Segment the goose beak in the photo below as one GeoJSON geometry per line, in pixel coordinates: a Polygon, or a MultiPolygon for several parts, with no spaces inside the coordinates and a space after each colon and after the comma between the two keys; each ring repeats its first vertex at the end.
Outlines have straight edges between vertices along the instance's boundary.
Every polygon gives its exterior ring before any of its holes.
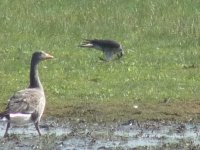
{"type": "Polygon", "coordinates": [[[50,59],[55,58],[53,56],[47,53],[45,53],[45,59],[50,59]]]}

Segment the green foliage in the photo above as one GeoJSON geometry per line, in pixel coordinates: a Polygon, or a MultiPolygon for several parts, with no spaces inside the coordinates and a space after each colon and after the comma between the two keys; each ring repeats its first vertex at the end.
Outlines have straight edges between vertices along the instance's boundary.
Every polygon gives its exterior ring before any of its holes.
{"type": "Polygon", "coordinates": [[[9,0],[0,1],[0,56],[1,62],[0,69],[1,87],[0,85],[1,96],[0,103],[5,104],[10,95],[15,91],[26,87],[28,82],[30,57],[33,51],[41,49],[54,55],[55,59],[47,62],[43,62],[40,66],[40,75],[50,105],[57,104],[62,106],[64,104],[78,104],[82,102],[102,102],[111,101],[115,102],[120,101],[124,103],[131,101],[153,101],[158,102],[164,99],[179,100],[199,100],[200,94],[200,70],[199,66],[200,62],[200,1],[190,0],[100,0],[31,0],[21,0],[17,1],[9,0]],[[101,53],[94,50],[81,49],[77,46],[85,38],[89,38],[114,39],[121,42],[125,50],[125,56],[120,60],[115,60],[111,62],[103,62],[98,59],[101,53]]]}

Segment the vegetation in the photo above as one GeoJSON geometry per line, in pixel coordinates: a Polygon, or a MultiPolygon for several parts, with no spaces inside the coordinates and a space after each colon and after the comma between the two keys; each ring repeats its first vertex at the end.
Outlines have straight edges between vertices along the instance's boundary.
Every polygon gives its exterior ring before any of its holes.
{"type": "Polygon", "coordinates": [[[133,118],[142,119],[147,119],[178,118],[175,116],[180,116],[185,119],[192,118],[198,119],[198,113],[200,113],[200,15],[200,1],[188,0],[88,0],[47,0],[22,0],[16,1],[8,0],[0,1],[0,57],[1,61],[0,70],[0,92],[1,96],[0,103],[0,110],[4,110],[8,98],[17,90],[24,89],[29,81],[29,67],[31,54],[37,50],[43,50],[50,53],[56,57],[53,61],[43,62],[40,66],[40,76],[47,95],[47,108],[45,113],[51,115],[77,118],[82,117],[87,120],[92,119],[113,120],[133,118]],[[103,62],[98,59],[101,54],[100,52],[93,50],[82,49],[77,46],[85,38],[114,39],[121,42],[125,50],[125,55],[122,59],[109,62],[103,62]]]}

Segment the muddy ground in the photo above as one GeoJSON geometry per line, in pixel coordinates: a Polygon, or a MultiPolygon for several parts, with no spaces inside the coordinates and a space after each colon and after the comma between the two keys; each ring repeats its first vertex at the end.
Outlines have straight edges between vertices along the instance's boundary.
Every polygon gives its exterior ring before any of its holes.
{"type": "Polygon", "coordinates": [[[126,122],[100,123],[87,123],[83,121],[78,119],[74,121],[64,121],[60,119],[50,118],[42,120],[40,127],[43,135],[39,137],[33,125],[29,125],[21,127],[13,127],[9,130],[10,136],[7,138],[2,138],[5,131],[6,124],[0,121],[0,150],[8,150],[12,149],[17,150],[33,150],[31,149],[40,150],[77,150],[75,149],[82,150],[91,150],[95,149],[102,150],[120,150],[124,149],[145,150],[160,150],[167,149],[171,150],[184,149],[200,149],[200,124],[198,123],[187,122],[183,123],[179,122],[163,121],[150,121],[140,122],[133,120],[127,120],[126,122]]]}

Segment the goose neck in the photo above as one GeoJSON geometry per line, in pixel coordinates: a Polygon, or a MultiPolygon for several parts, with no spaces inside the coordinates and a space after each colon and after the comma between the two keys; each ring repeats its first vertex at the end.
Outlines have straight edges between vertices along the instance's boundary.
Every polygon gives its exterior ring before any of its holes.
{"type": "Polygon", "coordinates": [[[29,88],[39,88],[43,89],[42,85],[40,81],[38,69],[38,62],[31,61],[33,62],[31,62],[30,75],[30,84],[29,88]]]}

